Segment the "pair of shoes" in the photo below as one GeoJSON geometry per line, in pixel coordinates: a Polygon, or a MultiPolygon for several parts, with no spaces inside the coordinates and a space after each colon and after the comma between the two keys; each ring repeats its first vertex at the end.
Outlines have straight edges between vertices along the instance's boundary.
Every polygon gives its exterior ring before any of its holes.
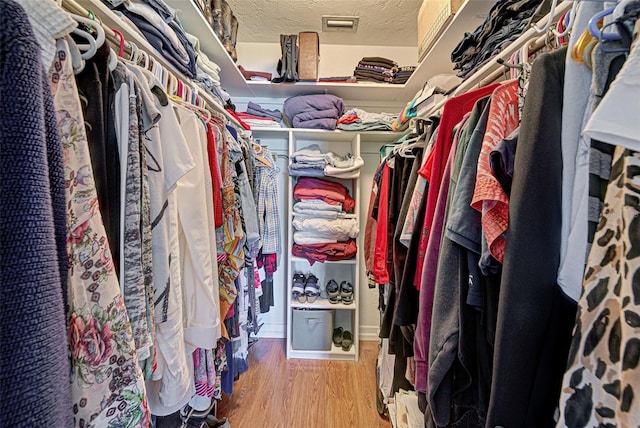
{"type": "Polygon", "coordinates": [[[296,272],[293,277],[292,296],[295,299],[300,303],[304,303],[306,302],[311,303],[315,302],[320,294],[320,287],[318,284],[318,278],[312,273],[305,275],[299,272],[296,272]]]}
{"type": "MultiPolygon", "coordinates": [[[[210,405],[204,410],[199,411],[195,409],[189,404],[185,405],[180,411],[180,418],[182,422],[182,426],[186,428],[208,428],[207,419],[211,416],[211,412],[214,408],[215,404],[215,400],[212,399],[210,405]]],[[[221,427],[224,425],[218,425],[221,427]]]]}
{"type": "Polygon", "coordinates": [[[340,301],[340,288],[338,284],[334,279],[331,279],[327,282],[326,287],[326,292],[330,303],[335,304],[339,303],[340,301]]]}
{"type": "Polygon", "coordinates": [[[339,328],[334,329],[332,339],[335,346],[340,347],[345,352],[349,351],[353,343],[353,336],[351,332],[345,330],[341,327],[337,327],[339,328]]]}
{"type": "Polygon", "coordinates": [[[349,281],[344,281],[339,285],[335,280],[331,279],[326,285],[326,289],[329,299],[329,303],[336,304],[341,302],[346,305],[353,304],[353,286],[349,281]]]}
{"type": "Polygon", "coordinates": [[[225,417],[224,417],[220,419],[217,418],[213,415],[208,415],[206,419],[206,423],[208,427],[213,428],[230,428],[229,420],[225,417]]]}

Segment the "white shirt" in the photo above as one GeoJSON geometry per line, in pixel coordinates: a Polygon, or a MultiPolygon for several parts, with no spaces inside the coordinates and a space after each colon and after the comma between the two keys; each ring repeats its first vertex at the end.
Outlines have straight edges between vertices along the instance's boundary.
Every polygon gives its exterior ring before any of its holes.
{"type": "Polygon", "coordinates": [[[221,335],[219,303],[214,294],[218,286],[217,279],[214,275],[218,268],[211,261],[216,258],[211,249],[215,247],[215,242],[210,242],[213,236],[208,229],[216,227],[209,222],[212,203],[206,202],[213,197],[211,190],[207,192],[206,177],[211,178],[207,160],[206,145],[206,134],[203,133],[201,120],[191,111],[181,106],[174,106],[181,128],[195,161],[196,166],[179,181],[176,189],[180,236],[181,259],[183,286],[183,318],[185,329],[185,340],[192,351],[196,348],[212,349],[216,347],[217,340],[221,335]]]}
{"type": "Polygon", "coordinates": [[[584,129],[584,133],[592,138],[627,148],[636,151],[640,151],[640,42],[636,41],[632,47],[628,58],[617,77],[612,83],[607,93],[595,111],[584,129]]]}

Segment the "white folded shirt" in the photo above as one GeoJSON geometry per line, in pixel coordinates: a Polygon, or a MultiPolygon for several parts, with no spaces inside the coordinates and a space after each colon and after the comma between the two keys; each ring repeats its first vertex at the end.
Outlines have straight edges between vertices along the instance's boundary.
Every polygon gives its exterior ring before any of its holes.
{"type": "Polygon", "coordinates": [[[335,219],[342,218],[347,214],[335,211],[318,210],[304,209],[294,210],[294,216],[301,218],[312,218],[335,219]]]}
{"type": "Polygon", "coordinates": [[[307,232],[319,238],[330,238],[339,241],[345,241],[357,237],[359,232],[359,227],[357,219],[340,219],[332,220],[317,218],[294,218],[292,223],[296,231],[307,232]]]}
{"type": "Polygon", "coordinates": [[[296,202],[293,207],[294,210],[298,209],[299,210],[305,209],[306,210],[318,210],[329,211],[342,212],[342,209],[340,205],[333,205],[321,200],[307,199],[296,202]]]}
{"type": "Polygon", "coordinates": [[[319,237],[313,233],[305,232],[294,232],[293,237],[294,242],[299,245],[325,244],[337,243],[338,241],[335,239],[323,237],[319,237]]]}

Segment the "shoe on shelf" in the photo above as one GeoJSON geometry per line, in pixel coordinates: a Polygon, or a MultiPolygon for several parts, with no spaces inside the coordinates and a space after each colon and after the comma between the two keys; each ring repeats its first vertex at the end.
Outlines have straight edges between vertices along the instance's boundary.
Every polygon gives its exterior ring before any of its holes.
{"type": "Polygon", "coordinates": [[[295,272],[293,278],[292,295],[293,299],[297,300],[300,303],[306,303],[305,287],[306,279],[305,275],[300,272],[295,272]]]}
{"type": "Polygon", "coordinates": [[[343,335],[343,329],[342,327],[338,327],[333,330],[333,333],[332,340],[335,346],[339,347],[342,345],[343,335]]]}
{"type": "Polygon", "coordinates": [[[340,297],[342,301],[343,304],[348,305],[353,303],[353,286],[350,282],[346,281],[343,281],[340,285],[340,297]]]}
{"type": "Polygon", "coordinates": [[[352,333],[348,331],[344,331],[342,335],[341,346],[342,350],[346,352],[348,352],[350,349],[353,343],[353,337],[352,333]]]}
{"type": "Polygon", "coordinates": [[[304,293],[306,297],[306,301],[310,303],[315,302],[320,294],[320,287],[318,283],[318,278],[314,274],[310,273],[307,276],[304,288],[304,293]]]}
{"type": "Polygon", "coordinates": [[[340,296],[340,288],[337,282],[333,279],[332,279],[328,281],[326,286],[326,290],[328,297],[330,303],[335,304],[339,303],[341,299],[340,296]]]}

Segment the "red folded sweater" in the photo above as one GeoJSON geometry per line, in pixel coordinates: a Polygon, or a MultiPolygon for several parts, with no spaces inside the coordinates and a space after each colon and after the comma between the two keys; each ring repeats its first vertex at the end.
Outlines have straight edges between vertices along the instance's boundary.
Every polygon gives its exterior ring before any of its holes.
{"type": "Polygon", "coordinates": [[[320,199],[329,204],[334,205],[342,205],[344,212],[349,212],[355,208],[355,200],[349,194],[348,189],[339,183],[317,178],[303,177],[299,179],[294,188],[294,197],[299,200],[306,199],[320,199]]]}

